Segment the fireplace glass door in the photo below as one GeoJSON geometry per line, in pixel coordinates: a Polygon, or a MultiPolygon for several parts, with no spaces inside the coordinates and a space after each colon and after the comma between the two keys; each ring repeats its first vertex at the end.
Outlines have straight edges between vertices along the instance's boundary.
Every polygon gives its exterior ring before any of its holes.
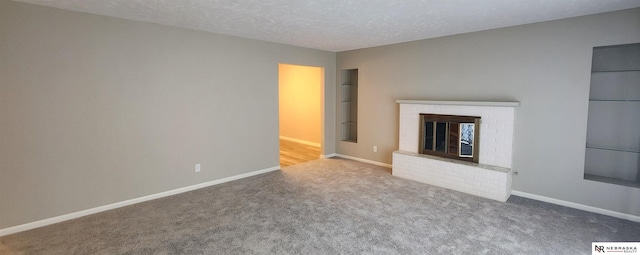
{"type": "Polygon", "coordinates": [[[438,156],[458,159],[475,162],[478,162],[478,150],[477,145],[479,117],[467,116],[446,115],[422,114],[420,116],[420,147],[419,152],[423,154],[429,154],[438,156]]]}
{"type": "Polygon", "coordinates": [[[473,157],[474,135],[475,123],[461,123],[460,126],[459,152],[459,157],[473,157]]]}

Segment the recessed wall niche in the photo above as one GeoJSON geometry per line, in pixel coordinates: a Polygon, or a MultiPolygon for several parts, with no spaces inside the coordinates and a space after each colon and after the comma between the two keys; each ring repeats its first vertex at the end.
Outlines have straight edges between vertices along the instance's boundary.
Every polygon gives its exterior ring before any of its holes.
{"type": "Polygon", "coordinates": [[[588,115],[587,138],[585,157],[584,179],[640,188],[640,43],[597,47],[593,47],[593,53],[588,115]]]}
{"type": "Polygon", "coordinates": [[[341,82],[340,86],[341,92],[340,104],[341,118],[341,140],[349,142],[357,143],[357,132],[358,128],[357,124],[358,114],[358,104],[357,100],[358,96],[358,69],[341,70],[341,82]]]}

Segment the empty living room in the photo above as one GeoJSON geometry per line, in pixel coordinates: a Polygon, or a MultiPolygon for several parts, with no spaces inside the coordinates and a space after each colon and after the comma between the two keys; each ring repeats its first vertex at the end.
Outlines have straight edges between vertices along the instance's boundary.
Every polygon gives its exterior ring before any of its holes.
{"type": "Polygon", "coordinates": [[[275,1],[186,0],[182,1],[124,0],[0,0],[0,254],[562,254],[639,253],[640,245],[640,0],[569,0],[547,1],[503,0],[275,1]]]}

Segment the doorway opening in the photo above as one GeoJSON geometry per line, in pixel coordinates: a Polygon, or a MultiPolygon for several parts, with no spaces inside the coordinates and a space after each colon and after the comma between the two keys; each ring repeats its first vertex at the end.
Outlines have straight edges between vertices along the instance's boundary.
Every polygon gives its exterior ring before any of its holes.
{"type": "Polygon", "coordinates": [[[280,149],[280,166],[284,167],[320,158],[321,152],[323,134],[322,103],[322,92],[324,85],[324,69],[321,67],[317,67],[285,64],[279,64],[278,68],[279,76],[279,127],[280,149]]]}

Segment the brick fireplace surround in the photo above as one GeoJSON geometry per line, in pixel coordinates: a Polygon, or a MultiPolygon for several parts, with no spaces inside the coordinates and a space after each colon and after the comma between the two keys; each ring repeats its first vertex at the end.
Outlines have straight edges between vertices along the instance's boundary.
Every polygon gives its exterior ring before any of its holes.
{"type": "Polygon", "coordinates": [[[519,106],[519,102],[492,102],[396,100],[400,104],[399,131],[399,150],[393,153],[393,175],[433,185],[504,202],[511,196],[513,134],[514,129],[515,107],[519,106]],[[454,115],[481,116],[479,147],[479,163],[474,163],[428,155],[418,154],[419,140],[419,113],[454,115]]]}

